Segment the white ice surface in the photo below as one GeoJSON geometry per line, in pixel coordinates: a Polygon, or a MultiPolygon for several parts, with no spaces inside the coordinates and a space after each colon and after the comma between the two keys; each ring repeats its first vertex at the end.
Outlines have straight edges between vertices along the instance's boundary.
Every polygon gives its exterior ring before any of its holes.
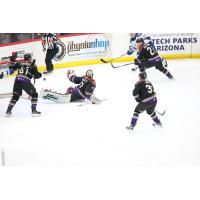
{"type": "MultiPolygon", "coordinates": [[[[78,76],[82,75],[86,70],[90,68],[94,70],[94,77],[97,81],[96,96],[101,99],[108,98],[100,105],[92,105],[78,106],[78,103],[62,104],[58,104],[47,101],[39,100],[38,109],[42,112],[42,116],[38,118],[32,118],[30,114],[30,101],[21,98],[13,110],[13,116],[9,118],[4,118],[9,99],[0,99],[0,146],[5,152],[6,165],[57,165],[80,166],[121,166],[168,165],[200,165],[200,131],[198,126],[200,122],[200,60],[169,60],[169,69],[176,79],[175,81],[168,80],[165,76],[154,68],[148,70],[149,80],[153,83],[158,99],[157,110],[166,110],[166,114],[161,119],[164,128],[153,128],[151,118],[145,113],[140,115],[137,125],[132,133],[128,132],[125,128],[130,122],[136,103],[132,95],[132,90],[137,79],[138,72],[131,72],[131,66],[127,66],[123,68],[112,69],[110,64],[85,67],[78,67],[74,68],[78,76]]],[[[46,82],[41,79],[36,82],[36,87],[39,93],[42,88],[47,88],[61,92],[65,92],[71,84],[66,77],[67,68],[60,70],[56,70],[53,75],[47,77],[46,82]]],[[[0,89],[1,93],[11,91],[13,82],[12,78],[0,80],[0,89]]]]}

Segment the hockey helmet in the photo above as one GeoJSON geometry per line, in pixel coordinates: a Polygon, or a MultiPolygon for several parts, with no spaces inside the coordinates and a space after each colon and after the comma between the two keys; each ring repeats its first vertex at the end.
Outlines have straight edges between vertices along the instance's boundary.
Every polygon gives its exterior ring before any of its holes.
{"type": "Polygon", "coordinates": [[[146,72],[140,72],[139,74],[139,78],[144,80],[148,77],[147,76],[146,72]]]}
{"type": "Polygon", "coordinates": [[[91,70],[87,70],[86,73],[86,77],[93,77],[93,71],[91,70]]]}
{"type": "Polygon", "coordinates": [[[136,39],[136,43],[144,43],[144,39],[140,37],[136,39]]]}

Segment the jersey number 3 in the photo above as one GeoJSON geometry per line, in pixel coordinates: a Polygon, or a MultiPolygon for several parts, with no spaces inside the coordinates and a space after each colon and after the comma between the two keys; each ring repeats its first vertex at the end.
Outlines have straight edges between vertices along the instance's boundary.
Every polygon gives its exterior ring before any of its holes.
{"type": "Polygon", "coordinates": [[[153,86],[150,85],[146,85],[146,87],[149,94],[150,92],[150,95],[153,91],[153,86]]]}

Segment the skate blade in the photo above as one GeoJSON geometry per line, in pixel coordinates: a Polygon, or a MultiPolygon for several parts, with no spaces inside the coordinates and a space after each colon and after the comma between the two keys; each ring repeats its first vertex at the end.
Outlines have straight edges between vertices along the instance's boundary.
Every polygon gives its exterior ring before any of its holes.
{"type": "Polygon", "coordinates": [[[12,114],[6,114],[6,115],[4,116],[8,118],[12,116],[12,114]]]}
{"type": "Polygon", "coordinates": [[[53,74],[53,70],[52,72],[44,73],[43,72],[43,76],[44,76],[52,75],[53,74]]]}
{"type": "Polygon", "coordinates": [[[130,132],[134,132],[132,131],[135,130],[128,127],[126,127],[126,130],[130,132]]]}
{"type": "Polygon", "coordinates": [[[40,114],[32,114],[32,117],[40,117],[42,115],[40,114]]]}
{"type": "Polygon", "coordinates": [[[161,125],[153,124],[152,126],[155,128],[163,128],[163,126],[161,125]]]}

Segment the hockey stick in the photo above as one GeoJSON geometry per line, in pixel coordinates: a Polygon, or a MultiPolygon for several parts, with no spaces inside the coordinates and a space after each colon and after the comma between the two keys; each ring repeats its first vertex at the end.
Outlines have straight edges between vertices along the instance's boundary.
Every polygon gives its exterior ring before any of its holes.
{"type": "MultiPolygon", "coordinates": [[[[78,106],[82,106],[90,104],[93,104],[92,102],[90,101],[86,101],[81,104],[78,104],[78,106]]],[[[107,99],[106,97],[105,99],[101,99],[99,100],[100,102],[108,100],[107,99]]],[[[98,104],[94,104],[95,105],[100,105],[98,104]]]]}
{"type": "Polygon", "coordinates": [[[105,59],[100,59],[100,61],[102,61],[104,63],[109,63],[116,59],[120,58],[128,54],[122,54],[121,56],[114,58],[109,61],[103,60],[105,59]]]}
{"type": "Polygon", "coordinates": [[[164,116],[165,112],[165,110],[162,112],[158,112],[160,111],[155,110],[156,113],[162,116],[164,116]]]}
{"type": "MultiPolygon", "coordinates": [[[[134,64],[134,62],[129,63],[117,66],[114,66],[112,62],[111,63],[112,68],[118,68],[123,67],[129,65],[134,64]]],[[[136,70],[138,68],[137,66],[136,70]]]]}

